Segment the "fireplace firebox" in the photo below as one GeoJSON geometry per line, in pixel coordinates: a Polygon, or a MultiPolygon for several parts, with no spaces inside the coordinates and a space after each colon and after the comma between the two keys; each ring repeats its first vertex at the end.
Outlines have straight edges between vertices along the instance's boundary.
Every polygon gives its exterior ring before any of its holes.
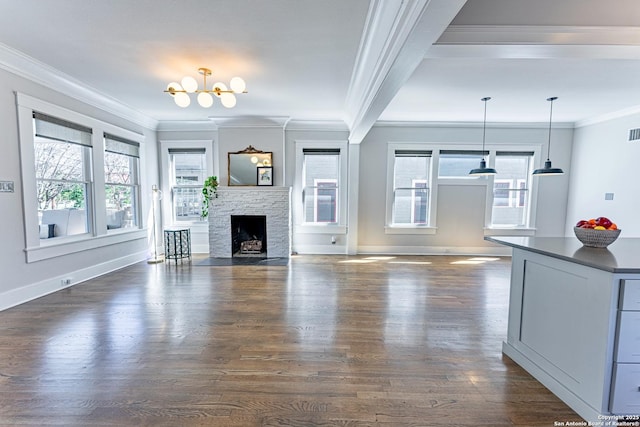
{"type": "Polygon", "coordinates": [[[231,215],[231,235],[232,257],[267,257],[267,235],[266,216],[262,215],[231,215]]]}

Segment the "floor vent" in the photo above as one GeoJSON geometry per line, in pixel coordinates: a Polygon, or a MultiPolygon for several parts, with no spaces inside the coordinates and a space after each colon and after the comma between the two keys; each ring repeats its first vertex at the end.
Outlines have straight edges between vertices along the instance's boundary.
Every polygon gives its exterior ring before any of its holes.
{"type": "Polygon", "coordinates": [[[629,132],[628,141],[631,142],[640,141],[640,128],[636,128],[634,129],[630,129],[629,132]]]}

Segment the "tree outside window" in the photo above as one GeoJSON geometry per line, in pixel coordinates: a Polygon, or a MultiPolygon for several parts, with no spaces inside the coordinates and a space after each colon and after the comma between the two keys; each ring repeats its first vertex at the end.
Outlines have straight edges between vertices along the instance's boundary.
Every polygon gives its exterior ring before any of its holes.
{"type": "Polygon", "coordinates": [[[139,183],[139,146],[136,142],[130,141],[111,135],[105,135],[105,193],[107,213],[107,229],[131,228],[139,225],[138,213],[139,183]]]}
{"type": "Polygon", "coordinates": [[[34,145],[37,188],[37,199],[39,211],[48,210],[74,208],[85,208],[85,194],[84,161],[86,148],[82,146],[59,141],[55,141],[44,138],[36,138],[34,145]]]}
{"type": "Polygon", "coordinates": [[[89,195],[91,190],[91,129],[37,112],[33,112],[34,132],[34,149],[36,188],[36,192],[39,222],[42,228],[42,223],[55,225],[66,235],[87,233],[88,225],[86,212],[90,208],[91,202],[89,195]],[[62,210],[74,210],[74,216],[80,221],[74,221],[75,227],[67,227],[62,210]]]}

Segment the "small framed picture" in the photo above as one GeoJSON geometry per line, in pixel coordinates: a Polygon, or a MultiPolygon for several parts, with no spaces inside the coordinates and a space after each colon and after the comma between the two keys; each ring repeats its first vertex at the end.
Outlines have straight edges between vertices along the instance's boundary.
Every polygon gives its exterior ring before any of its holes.
{"type": "Polygon", "coordinates": [[[270,166],[258,166],[257,169],[257,186],[273,186],[273,168],[270,166]]]}

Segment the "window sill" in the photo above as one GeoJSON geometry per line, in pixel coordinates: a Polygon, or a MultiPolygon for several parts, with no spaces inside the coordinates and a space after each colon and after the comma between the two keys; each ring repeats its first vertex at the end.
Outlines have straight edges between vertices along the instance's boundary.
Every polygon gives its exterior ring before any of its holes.
{"type": "Polygon", "coordinates": [[[505,228],[495,227],[489,227],[484,229],[484,235],[487,236],[534,236],[536,229],[532,228],[518,228],[514,227],[510,228],[504,227],[505,228]]]}
{"type": "Polygon", "coordinates": [[[130,231],[122,231],[105,235],[94,237],[88,234],[84,234],[76,236],[63,237],[47,239],[40,242],[40,246],[27,248],[25,250],[28,263],[39,261],[84,251],[107,246],[124,242],[147,238],[147,231],[142,229],[135,229],[130,231]]]}
{"type": "Polygon", "coordinates": [[[385,234],[411,235],[416,235],[414,234],[423,235],[434,235],[437,231],[437,227],[408,225],[406,226],[396,225],[389,225],[385,227],[385,234]]]}
{"type": "Polygon", "coordinates": [[[107,231],[107,235],[125,234],[137,231],[139,231],[139,227],[135,226],[131,226],[133,227],[124,227],[110,228],[108,227],[107,231]]]}
{"type": "Polygon", "coordinates": [[[316,224],[306,223],[304,224],[296,225],[294,229],[294,233],[305,234],[347,234],[347,227],[342,225],[334,224],[316,224]]]}

